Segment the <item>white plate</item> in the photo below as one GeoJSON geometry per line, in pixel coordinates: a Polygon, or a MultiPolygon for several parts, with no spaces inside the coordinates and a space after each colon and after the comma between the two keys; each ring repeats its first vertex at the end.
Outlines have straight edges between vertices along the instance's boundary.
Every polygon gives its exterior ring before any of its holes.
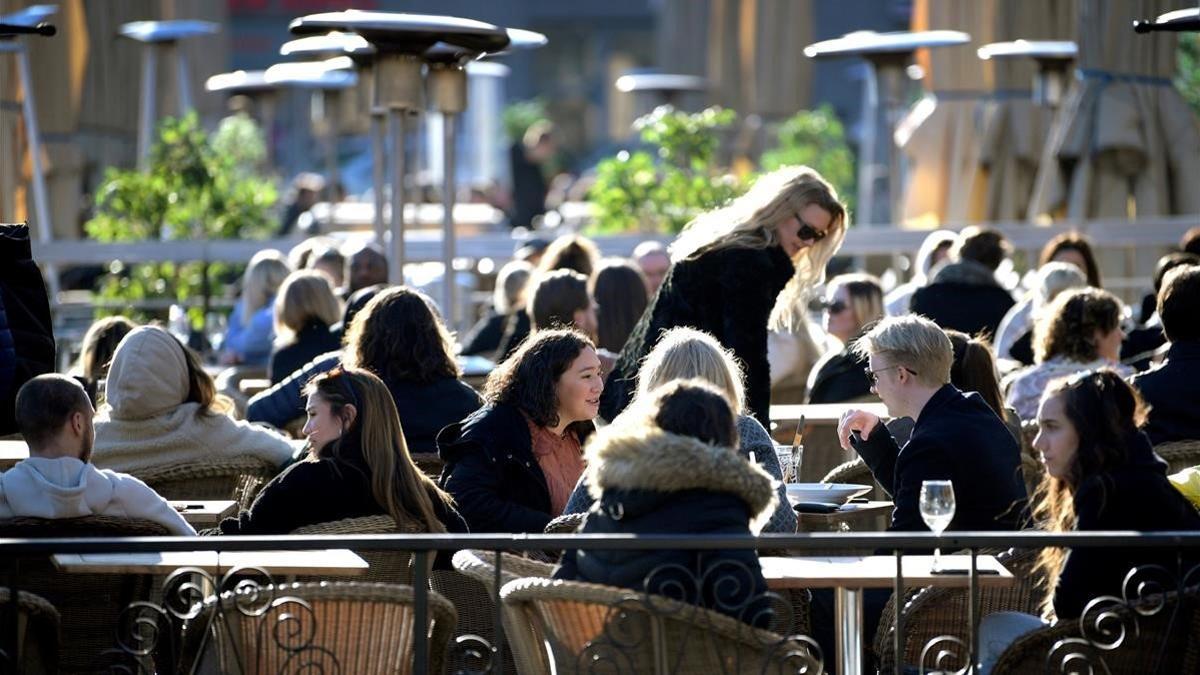
{"type": "Polygon", "coordinates": [[[813,502],[842,505],[854,498],[870,491],[872,486],[855,484],[811,483],[788,483],[786,487],[788,498],[792,503],[803,502],[813,502]]]}

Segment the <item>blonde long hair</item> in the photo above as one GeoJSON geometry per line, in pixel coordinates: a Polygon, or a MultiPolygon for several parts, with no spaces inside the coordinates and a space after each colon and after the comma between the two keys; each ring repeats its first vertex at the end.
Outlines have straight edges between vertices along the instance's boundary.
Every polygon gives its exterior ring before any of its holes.
{"type": "Polygon", "coordinates": [[[242,304],[242,312],[241,321],[243,326],[249,325],[254,313],[269,303],[290,272],[286,258],[277,250],[269,249],[257,252],[251,259],[243,277],[242,304]]]}
{"type": "Polygon", "coordinates": [[[295,341],[297,335],[307,323],[315,319],[330,327],[341,319],[343,310],[340,300],[335,296],[331,285],[326,275],[315,270],[307,269],[293,272],[287,277],[277,292],[274,305],[274,313],[276,338],[275,342],[277,347],[287,346],[295,341]]]}
{"type": "Polygon", "coordinates": [[[780,295],[772,312],[769,325],[774,330],[789,332],[803,320],[807,300],[812,288],[822,282],[826,265],[842,244],[849,217],[834,188],[815,170],[806,166],[786,166],[760,177],[746,193],[723,207],[701,214],[688,223],[669,249],[673,263],[693,258],[713,250],[736,247],[763,249],[778,245],[776,226],[799,213],[806,206],[815,203],[833,216],[827,237],[807,248],[794,259],[796,273],[780,295]]]}

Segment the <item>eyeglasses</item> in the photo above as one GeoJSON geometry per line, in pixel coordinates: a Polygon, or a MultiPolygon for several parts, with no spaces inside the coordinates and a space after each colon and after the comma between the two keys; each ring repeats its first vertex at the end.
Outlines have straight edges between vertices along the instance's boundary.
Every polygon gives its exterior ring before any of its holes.
{"type": "Polygon", "coordinates": [[[838,314],[846,310],[848,306],[843,300],[837,300],[832,302],[824,302],[823,307],[829,314],[838,314]]]}
{"type": "Polygon", "coordinates": [[[828,233],[817,229],[806,223],[805,224],[797,214],[796,218],[801,223],[797,233],[798,238],[802,240],[818,242],[824,239],[828,233]]]}
{"type": "Polygon", "coordinates": [[[868,366],[863,369],[869,382],[870,382],[873,387],[878,381],[877,373],[883,372],[888,370],[897,369],[902,369],[907,371],[914,376],[919,374],[917,372],[903,365],[894,365],[874,370],[873,370],[868,366]]]}

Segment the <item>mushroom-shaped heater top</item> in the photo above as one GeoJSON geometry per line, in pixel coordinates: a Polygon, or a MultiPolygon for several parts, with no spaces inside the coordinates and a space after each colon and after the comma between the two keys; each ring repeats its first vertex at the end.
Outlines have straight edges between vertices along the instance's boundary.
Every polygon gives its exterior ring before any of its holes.
{"type": "Polygon", "coordinates": [[[291,32],[298,35],[309,35],[331,31],[355,32],[381,52],[420,54],[439,41],[471,49],[480,53],[499,50],[508,44],[509,39],[505,31],[492,24],[456,17],[352,10],[314,14],[295,19],[290,26],[291,32]]]}
{"type": "Polygon", "coordinates": [[[321,35],[316,35],[294,39],[283,44],[279,53],[284,56],[291,56],[314,57],[348,54],[358,50],[367,50],[373,52],[370,43],[357,34],[336,31],[321,35]]]}
{"type": "Polygon", "coordinates": [[[992,59],[1026,57],[1042,60],[1057,60],[1070,61],[1076,58],[1078,51],[1077,45],[1070,41],[1033,41],[1020,39],[1015,41],[990,43],[979,48],[976,53],[980,59],[987,60],[992,59]]]}
{"type": "Polygon", "coordinates": [[[219,25],[213,22],[194,20],[173,20],[171,21],[139,21],[127,23],[122,25],[119,32],[124,37],[145,43],[170,43],[185,38],[202,35],[216,34],[219,30],[219,25]]]}
{"type": "Polygon", "coordinates": [[[297,62],[276,64],[265,70],[265,79],[268,83],[305,88],[322,89],[343,89],[353,86],[358,79],[354,72],[338,68],[326,62],[297,62]]]}
{"type": "Polygon", "coordinates": [[[56,5],[35,5],[10,14],[0,15],[0,39],[11,38],[18,35],[33,34],[45,36],[53,36],[56,32],[56,27],[42,22],[57,11],[56,5]]]}
{"type": "Polygon", "coordinates": [[[858,55],[864,57],[906,54],[923,47],[954,46],[969,43],[970,35],[959,31],[943,30],[930,31],[877,33],[873,31],[860,31],[849,33],[841,37],[814,43],[804,48],[803,53],[809,58],[837,57],[858,55]]]}
{"type": "Polygon", "coordinates": [[[703,78],[698,76],[682,74],[656,73],[628,73],[622,75],[616,80],[615,85],[618,90],[624,92],[652,91],[657,92],[680,92],[703,91],[707,88],[707,81],[703,78]]]}
{"type": "Polygon", "coordinates": [[[240,70],[213,75],[207,79],[205,85],[206,90],[212,92],[249,93],[274,90],[276,86],[266,80],[265,71],[259,70],[246,71],[240,70]]]}
{"type": "Polygon", "coordinates": [[[1133,26],[1136,33],[1145,33],[1161,31],[1183,32],[1200,31],[1200,6],[1194,8],[1182,9],[1162,14],[1153,21],[1135,21],[1133,26]]]}

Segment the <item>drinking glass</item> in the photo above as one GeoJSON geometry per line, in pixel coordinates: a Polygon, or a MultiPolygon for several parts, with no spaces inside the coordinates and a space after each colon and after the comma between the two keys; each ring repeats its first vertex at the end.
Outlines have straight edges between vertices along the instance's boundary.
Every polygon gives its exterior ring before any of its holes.
{"type": "MultiPolygon", "coordinates": [[[[955,511],[955,498],[951,481],[945,480],[924,480],[921,487],[919,507],[922,518],[931,531],[940,536],[945,530],[953,519],[955,511]]],[[[933,571],[939,569],[940,547],[936,547],[933,564],[933,571]]]]}
{"type": "Polygon", "coordinates": [[[800,466],[803,454],[803,445],[775,445],[775,449],[780,467],[782,479],[785,484],[790,483],[798,482],[800,466]]]}

